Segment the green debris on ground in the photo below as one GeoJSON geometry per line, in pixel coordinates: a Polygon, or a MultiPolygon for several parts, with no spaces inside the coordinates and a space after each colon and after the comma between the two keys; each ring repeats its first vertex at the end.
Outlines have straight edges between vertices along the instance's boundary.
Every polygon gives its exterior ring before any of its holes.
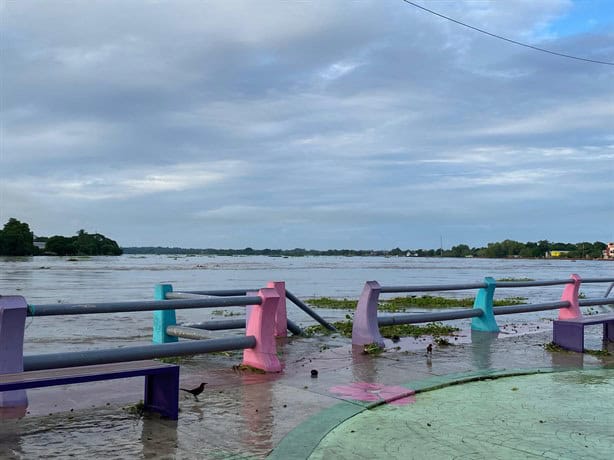
{"type": "Polygon", "coordinates": [[[586,349],[583,351],[587,354],[594,356],[602,357],[607,356],[611,356],[612,353],[607,350],[600,350],[586,349]]]}
{"type": "Polygon", "coordinates": [[[363,349],[363,353],[365,354],[374,355],[378,355],[382,353],[385,349],[376,343],[372,343],[370,344],[364,345],[363,349]]]}
{"type": "MultiPolygon", "coordinates": [[[[442,324],[441,322],[432,322],[425,325],[407,324],[400,324],[380,327],[380,333],[384,338],[403,337],[418,337],[426,335],[430,335],[435,337],[451,335],[460,329],[452,326],[442,324]]],[[[352,330],[353,322],[349,318],[344,321],[339,321],[332,323],[341,335],[348,338],[352,336],[352,330]]],[[[321,335],[330,335],[332,332],[320,325],[314,325],[305,328],[304,332],[306,336],[321,335]]]]}
{"type": "Polygon", "coordinates": [[[553,342],[550,342],[543,345],[545,350],[551,352],[567,352],[569,351],[561,347],[553,342]]]}
{"type": "Polygon", "coordinates": [[[180,356],[176,356],[166,357],[157,358],[155,359],[163,363],[170,364],[184,364],[188,362],[193,359],[196,355],[184,355],[180,356]]]}
{"type": "MultiPolygon", "coordinates": [[[[380,299],[378,306],[378,311],[387,312],[403,312],[410,308],[431,309],[460,308],[469,308],[473,306],[474,302],[474,297],[458,298],[454,298],[426,295],[421,296],[410,296],[396,297],[388,299],[380,299]]],[[[306,300],[306,302],[312,306],[319,308],[353,310],[357,307],[357,299],[338,299],[327,297],[320,297],[306,300]]],[[[523,297],[509,297],[501,299],[494,299],[494,307],[500,306],[515,305],[526,303],[527,299],[523,297]]]]}
{"type": "Polygon", "coordinates": [[[138,417],[142,417],[144,414],[145,410],[145,406],[143,400],[141,400],[136,404],[123,407],[123,411],[124,410],[130,414],[138,417]]]}

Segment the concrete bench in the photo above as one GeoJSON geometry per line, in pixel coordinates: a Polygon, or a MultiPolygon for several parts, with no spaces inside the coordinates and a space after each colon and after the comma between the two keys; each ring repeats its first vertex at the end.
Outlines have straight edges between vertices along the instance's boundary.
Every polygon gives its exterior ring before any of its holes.
{"type": "Polygon", "coordinates": [[[137,361],[98,365],[22,372],[7,374],[0,374],[0,392],[51,386],[74,384],[87,382],[145,376],[144,404],[145,409],[157,412],[164,416],[174,420],[178,419],[179,380],[179,366],[152,361],[137,361]]]}
{"type": "Polygon", "coordinates": [[[614,313],[586,316],[573,319],[555,320],[553,326],[553,342],[563,348],[579,352],[584,352],[584,327],[588,325],[603,324],[603,337],[604,341],[614,341],[614,313]]]}

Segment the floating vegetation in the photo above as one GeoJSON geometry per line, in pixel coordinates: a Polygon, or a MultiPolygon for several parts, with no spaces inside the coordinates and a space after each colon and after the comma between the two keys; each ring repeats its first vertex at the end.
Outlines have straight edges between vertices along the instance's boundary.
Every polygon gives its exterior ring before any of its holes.
{"type": "Polygon", "coordinates": [[[355,309],[357,304],[357,300],[344,298],[345,299],[336,299],[328,297],[320,297],[306,300],[306,303],[315,307],[331,309],[349,309],[347,310],[355,309]]]}
{"type": "MultiPolygon", "coordinates": [[[[422,296],[414,296],[396,297],[389,299],[380,299],[378,306],[378,311],[387,312],[404,312],[409,308],[432,309],[461,308],[469,308],[473,306],[474,302],[474,297],[464,298],[452,298],[427,295],[422,296]]],[[[355,310],[358,301],[355,299],[336,299],[328,297],[321,297],[307,300],[306,302],[315,307],[331,309],[336,309],[355,310]]],[[[493,306],[500,306],[517,305],[526,303],[527,299],[524,297],[509,297],[501,299],[494,299],[493,306]]]]}
{"type": "Polygon", "coordinates": [[[453,344],[443,337],[438,337],[434,339],[434,340],[437,345],[442,347],[446,346],[450,346],[453,345],[453,344]]]}
{"type": "Polygon", "coordinates": [[[244,311],[242,312],[237,312],[222,310],[213,310],[211,313],[212,315],[217,316],[231,317],[236,316],[243,316],[245,315],[244,311]]]}
{"type": "MultiPolygon", "coordinates": [[[[436,337],[440,336],[451,335],[460,329],[452,326],[445,325],[439,322],[433,322],[425,325],[405,324],[400,324],[380,327],[380,333],[383,337],[392,339],[398,337],[409,336],[414,337],[418,337],[426,335],[431,335],[436,337]]],[[[334,322],[333,325],[341,335],[348,338],[352,336],[352,321],[349,319],[345,321],[334,322]]],[[[304,329],[304,334],[308,336],[319,335],[330,335],[332,332],[320,325],[313,325],[304,329]]]]}

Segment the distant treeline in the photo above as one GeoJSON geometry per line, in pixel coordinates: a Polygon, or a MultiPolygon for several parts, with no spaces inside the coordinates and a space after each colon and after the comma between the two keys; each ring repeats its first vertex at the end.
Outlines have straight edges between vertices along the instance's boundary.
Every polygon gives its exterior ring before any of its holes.
{"type": "Polygon", "coordinates": [[[54,255],[63,256],[86,255],[122,255],[122,250],[116,242],[98,233],[90,234],[80,229],[76,235],[71,237],[58,236],[34,238],[34,234],[27,223],[22,222],[12,217],[0,231],[0,255],[7,256],[54,255]]]}
{"type": "Polygon", "coordinates": [[[389,250],[364,250],[342,249],[317,250],[300,248],[288,249],[254,249],[249,247],[242,249],[232,249],[161,247],[126,247],[122,248],[125,254],[157,254],[180,255],[221,255],[225,256],[258,255],[277,257],[322,256],[383,256],[448,257],[512,258],[539,258],[550,257],[579,259],[580,258],[601,258],[603,251],[607,246],[604,242],[555,243],[544,240],[524,243],[511,240],[505,240],[501,242],[489,243],[486,247],[472,248],[464,244],[454,246],[450,249],[406,249],[396,248],[389,250]]]}

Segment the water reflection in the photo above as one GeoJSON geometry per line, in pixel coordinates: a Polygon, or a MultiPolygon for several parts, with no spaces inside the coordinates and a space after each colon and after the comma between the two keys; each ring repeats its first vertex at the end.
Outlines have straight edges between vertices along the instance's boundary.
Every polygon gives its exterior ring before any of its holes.
{"type": "Polygon", "coordinates": [[[353,345],[351,350],[352,356],[352,374],[355,382],[378,382],[376,363],[376,360],[371,356],[364,352],[364,347],[359,345],[353,345]]]}
{"type": "Polygon", "coordinates": [[[471,330],[471,345],[472,359],[474,366],[478,369],[492,369],[493,355],[492,347],[499,335],[498,333],[471,330]]]}
{"type": "Polygon", "coordinates": [[[4,459],[19,458],[25,458],[25,456],[21,444],[21,427],[18,425],[9,421],[0,419],[0,458],[4,459]]]}
{"type": "Polygon", "coordinates": [[[272,386],[270,382],[258,383],[253,383],[251,376],[243,375],[243,383],[240,389],[240,396],[242,400],[241,409],[242,422],[245,426],[241,431],[241,441],[246,451],[268,452],[274,447],[272,441],[274,424],[273,401],[273,395],[272,386]]]}
{"type": "Polygon", "coordinates": [[[142,447],[142,456],[146,459],[172,459],[176,458],[177,450],[177,421],[162,419],[152,416],[145,416],[142,420],[142,429],[140,439],[142,447]],[[163,436],[159,435],[164,432],[163,436]]]}

